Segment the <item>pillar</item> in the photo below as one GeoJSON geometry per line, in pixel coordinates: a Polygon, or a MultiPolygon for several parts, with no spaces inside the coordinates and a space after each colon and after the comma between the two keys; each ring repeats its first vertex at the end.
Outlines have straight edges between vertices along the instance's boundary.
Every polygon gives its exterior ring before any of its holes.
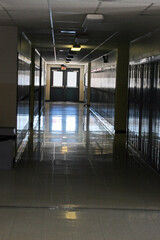
{"type": "Polygon", "coordinates": [[[116,82],[116,87],[115,106],[115,133],[126,133],[127,116],[128,104],[128,78],[129,58],[129,43],[126,43],[118,47],[117,56],[117,63],[116,82]]]}
{"type": "Polygon", "coordinates": [[[88,80],[87,93],[87,106],[90,106],[90,93],[91,79],[91,63],[88,63],[88,80]]]}
{"type": "Polygon", "coordinates": [[[32,47],[31,60],[31,80],[30,95],[30,126],[31,130],[33,128],[34,114],[34,86],[35,70],[35,48],[32,47]]]}

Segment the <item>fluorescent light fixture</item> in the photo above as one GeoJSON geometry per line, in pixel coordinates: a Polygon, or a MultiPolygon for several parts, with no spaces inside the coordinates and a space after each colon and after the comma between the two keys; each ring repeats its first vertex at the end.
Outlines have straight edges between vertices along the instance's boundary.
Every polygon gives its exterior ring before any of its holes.
{"type": "Polygon", "coordinates": [[[89,20],[98,21],[102,21],[104,18],[102,14],[87,14],[86,19],[84,20],[88,20],[91,21],[89,20]]]}
{"type": "Polygon", "coordinates": [[[76,34],[76,31],[72,30],[61,30],[60,32],[64,34],[76,34]]]}
{"type": "Polygon", "coordinates": [[[81,50],[81,46],[79,45],[73,45],[73,48],[72,46],[71,51],[80,51],[81,50]]]}

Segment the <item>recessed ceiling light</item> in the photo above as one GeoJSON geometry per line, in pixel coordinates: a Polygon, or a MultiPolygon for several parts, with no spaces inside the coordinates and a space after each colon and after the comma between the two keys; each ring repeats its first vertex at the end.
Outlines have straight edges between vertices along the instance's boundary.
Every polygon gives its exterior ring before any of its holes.
{"type": "Polygon", "coordinates": [[[61,49],[58,51],[62,52],[65,51],[61,49]]]}
{"type": "Polygon", "coordinates": [[[60,32],[64,34],[76,34],[76,31],[72,30],[61,30],[60,32]]]}
{"type": "Polygon", "coordinates": [[[87,14],[85,20],[96,21],[102,21],[104,18],[105,17],[101,14],[87,14]]]}
{"type": "Polygon", "coordinates": [[[80,51],[81,50],[81,46],[79,45],[73,45],[73,48],[72,46],[71,51],[80,51]]]}

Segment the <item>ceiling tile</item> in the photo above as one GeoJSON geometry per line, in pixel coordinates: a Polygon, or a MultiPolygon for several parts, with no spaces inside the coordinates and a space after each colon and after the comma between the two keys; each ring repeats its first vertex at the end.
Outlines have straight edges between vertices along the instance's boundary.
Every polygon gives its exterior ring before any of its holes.
{"type": "Polygon", "coordinates": [[[140,12],[145,9],[148,5],[149,4],[143,3],[121,3],[115,2],[117,3],[113,2],[115,3],[107,2],[108,3],[104,2],[103,2],[99,8],[97,12],[98,13],[102,13],[107,15],[124,14],[128,14],[140,12]]]}
{"type": "Polygon", "coordinates": [[[7,9],[8,10],[27,10],[25,11],[30,10],[41,10],[48,9],[48,5],[47,0],[1,0],[0,6],[1,5],[7,9]]]}
{"type": "Polygon", "coordinates": [[[59,1],[55,1],[53,4],[51,3],[52,8],[53,12],[53,16],[55,12],[71,13],[90,13],[94,12],[98,5],[98,1],[91,2],[85,1],[82,5],[82,1],[67,0],[57,0],[59,1]]]}

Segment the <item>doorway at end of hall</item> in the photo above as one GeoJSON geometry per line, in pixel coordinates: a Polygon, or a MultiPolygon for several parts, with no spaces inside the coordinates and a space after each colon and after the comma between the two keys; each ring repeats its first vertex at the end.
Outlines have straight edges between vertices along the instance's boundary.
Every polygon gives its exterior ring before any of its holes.
{"type": "Polygon", "coordinates": [[[66,101],[79,102],[79,85],[80,73],[80,69],[78,68],[70,68],[65,70],[61,70],[61,68],[51,68],[51,72],[50,91],[50,100],[53,101],[66,101]]]}

